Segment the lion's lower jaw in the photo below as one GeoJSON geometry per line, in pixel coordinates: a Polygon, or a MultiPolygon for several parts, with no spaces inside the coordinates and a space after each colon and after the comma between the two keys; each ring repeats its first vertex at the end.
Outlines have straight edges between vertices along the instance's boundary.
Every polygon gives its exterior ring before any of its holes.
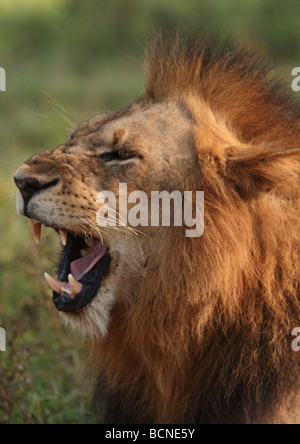
{"type": "Polygon", "coordinates": [[[115,297],[114,292],[107,292],[99,291],[99,293],[91,303],[77,314],[61,313],[61,316],[65,323],[75,330],[80,332],[86,338],[94,340],[98,340],[105,337],[107,333],[110,321],[110,314],[115,301],[115,297]]]}

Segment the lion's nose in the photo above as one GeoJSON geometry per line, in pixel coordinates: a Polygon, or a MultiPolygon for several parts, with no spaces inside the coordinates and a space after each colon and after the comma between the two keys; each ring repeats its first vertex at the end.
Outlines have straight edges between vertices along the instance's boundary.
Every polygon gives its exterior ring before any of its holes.
{"type": "Polygon", "coordinates": [[[30,177],[24,178],[18,178],[17,175],[14,178],[14,180],[16,185],[20,191],[25,202],[27,202],[36,194],[42,190],[50,188],[58,184],[59,180],[60,179],[55,179],[49,182],[42,184],[38,179],[30,177]]]}

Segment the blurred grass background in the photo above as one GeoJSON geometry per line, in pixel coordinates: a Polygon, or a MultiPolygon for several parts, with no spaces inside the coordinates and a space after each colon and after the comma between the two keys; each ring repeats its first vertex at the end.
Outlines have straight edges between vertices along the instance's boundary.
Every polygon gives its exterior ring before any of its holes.
{"type": "Polygon", "coordinates": [[[7,330],[7,353],[0,353],[0,424],[94,423],[95,419],[89,409],[92,378],[87,370],[88,344],[76,334],[63,327],[51,302],[51,293],[43,281],[43,271],[54,273],[59,249],[56,237],[51,231],[44,230],[42,246],[38,248],[34,245],[29,222],[16,215],[15,206],[16,191],[12,179],[17,168],[32,154],[58,145],[64,141],[75,124],[101,112],[124,106],[144,91],[141,64],[144,44],[156,30],[173,31],[179,27],[182,34],[217,34],[221,40],[230,37],[235,43],[259,52],[263,58],[269,59],[286,82],[290,84],[292,67],[300,66],[300,6],[298,0],[188,0],[110,0],[0,0],[0,65],[7,70],[7,92],[0,93],[1,130],[0,135],[0,326],[7,330]]]}

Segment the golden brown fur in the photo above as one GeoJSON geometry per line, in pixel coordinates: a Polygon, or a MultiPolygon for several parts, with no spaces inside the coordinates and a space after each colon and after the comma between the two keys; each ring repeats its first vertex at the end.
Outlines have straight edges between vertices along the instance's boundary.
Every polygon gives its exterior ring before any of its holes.
{"type": "Polygon", "coordinates": [[[106,397],[105,421],[131,423],[271,423],[300,421],[299,386],[299,355],[292,350],[292,330],[300,325],[299,283],[300,279],[299,178],[300,110],[280,84],[266,81],[268,70],[260,67],[252,56],[242,51],[215,50],[209,42],[163,43],[159,40],[149,51],[146,66],[146,94],[124,110],[97,117],[79,127],[65,145],[46,154],[47,164],[53,161],[53,170],[48,174],[42,155],[34,156],[22,169],[23,178],[30,171],[32,177],[47,176],[48,182],[58,175],[69,179],[68,200],[57,193],[62,189],[53,190],[56,201],[54,208],[45,197],[31,208],[31,216],[49,225],[79,233],[86,232],[99,237],[92,223],[95,213],[95,193],[103,188],[115,190],[119,181],[131,183],[131,189],[141,189],[148,193],[156,189],[201,190],[205,191],[205,234],[200,238],[186,238],[184,228],[144,229],[145,233],[132,247],[132,238],[104,231],[103,235],[115,255],[122,258],[124,242],[127,260],[106,285],[115,290],[106,303],[102,293],[78,316],[67,315],[69,322],[94,338],[92,360],[101,373],[94,397],[96,407],[101,408],[106,397]],[[144,155],[143,162],[134,160],[130,171],[114,169],[114,174],[92,159],[92,146],[97,146],[98,133],[106,145],[129,144],[144,155]],[[58,205],[65,218],[60,227],[55,210],[58,205]],[[35,208],[43,208],[42,216],[35,208]]]}
{"type": "Polygon", "coordinates": [[[190,47],[156,45],[148,60],[146,101],[157,102],[174,98],[187,103],[195,123],[195,144],[202,173],[202,182],[196,186],[205,191],[205,234],[201,239],[189,241],[182,236],[170,237],[169,244],[159,251],[148,270],[140,292],[140,297],[127,313],[124,323],[122,307],[115,308],[109,339],[101,346],[101,362],[105,356],[105,373],[111,390],[117,397],[108,405],[107,418],[163,423],[196,422],[212,423],[296,422],[300,420],[299,397],[290,396],[299,390],[299,356],[291,349],[291,330],[300,323],[299,280],[300,231],[299,226],[299,150],[287,150],[300,145],[300,109],[288,97],[279,84],[270,85],[266,81],[267,70],[258,67],[254,59],[246,53],[224,53],[214,56],[208,43],[194,44],[190,47]]]}

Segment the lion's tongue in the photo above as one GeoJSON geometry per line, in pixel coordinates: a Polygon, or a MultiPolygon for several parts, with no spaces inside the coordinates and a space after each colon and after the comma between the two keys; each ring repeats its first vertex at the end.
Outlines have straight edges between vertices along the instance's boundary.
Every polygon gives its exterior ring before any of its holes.
{"type": "Polygon", "coordinates": [[[89,255],[86,256],[71,263],[71,272],[74,278],[78,281],[86,274],[92,270],[95,266],[104,256],[106,252],[108,247],[102,244],[98,241],[94,241],[92,249],[89,255]]]}

